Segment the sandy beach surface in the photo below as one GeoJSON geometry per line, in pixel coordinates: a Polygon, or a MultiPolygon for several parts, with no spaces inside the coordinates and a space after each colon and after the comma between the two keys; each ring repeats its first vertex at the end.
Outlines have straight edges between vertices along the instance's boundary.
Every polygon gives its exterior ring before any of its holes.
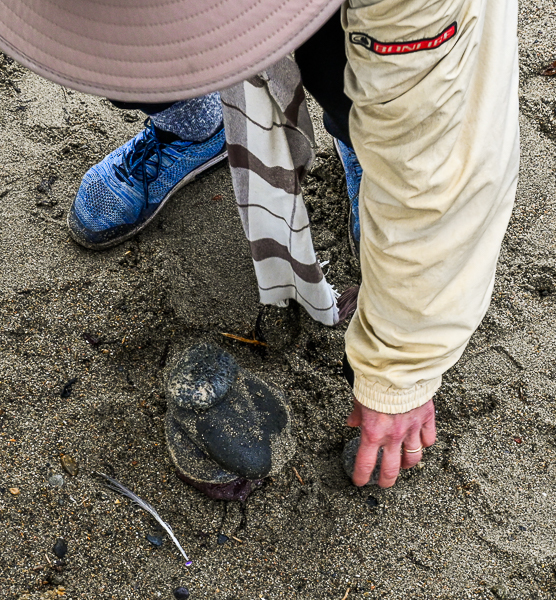
{"type": "MultiPolygon", "coordinates": [[[[311,321],[302,309],[266,307],[259,318],[269,347],[265,355],[220,333],[250,337],[261,313],[251,261],[234,202],[229,173],[226,166],[181,190],[150,228],[117,248],[98,253],[78,247],[69,237],[64,219],[85,171],[141,129],[144,115],[115,109],[104,99],[89,97],[41,80],[5,57],[0,57],[0,313],[0,599],[172,599],[175,588],[187,587],[191,599],[240,600],[309,599],[547,599],[556,597],[556,195],[556,77],[540,77],[540,70],[556,58],[556,7],[547,0],[526,0],[520,5],[520,83],[522,163],[516,206],[501,253],[491,308],[460,362],[448,373],[436,398],[438,439],[418,468],[403,473],[394,488],[354,487],[341,469],[342,446],[358,433],[345,425],[352,398],[340,370],[345,326],[331,330],[311,321]],[[181,350],[201,340],[219,344],[262,378],[284,390],[291,404],[297,451],[290,464],[242,503],[210,500],[177,479],[164,442],[165,377],[181,350]],[[157,508],[194,562],[190,568],[153,518],[105,487],[96,472],[109,473],[157,508]],[[67,473],[61,462],[74,460],[78,474],[67,473]],[[148,541],[146,535],[163,538],[161,547],[148,541]]],[[[348,204],[341,166],[324,131],[316,126],[320,150],[304,189],[320,260],[330,260],[328,279],[341,291],[358,282],[359,266],[350,255],[346,230],[348,204]]]]}

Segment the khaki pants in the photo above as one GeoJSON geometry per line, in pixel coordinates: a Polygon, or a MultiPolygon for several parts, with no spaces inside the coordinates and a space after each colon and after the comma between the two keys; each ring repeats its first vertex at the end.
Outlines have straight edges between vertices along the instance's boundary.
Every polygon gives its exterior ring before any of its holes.
{"type": "Polygon", "coordinates": [[[365,406],[386,413],[402,413],[426,403],[440,386],[442,374],[457,361],[488,308],[499,250],[511,212],[517,181],[519,150],[518,133],[517,0],[352,0],[342,10],[347,50],[346,93],[354,102],[350,117],[350,136],[364,171],[360,193],[362,285],[358,308],[346,335],[346,353],[355,374],[354,396],[365,406]]]}

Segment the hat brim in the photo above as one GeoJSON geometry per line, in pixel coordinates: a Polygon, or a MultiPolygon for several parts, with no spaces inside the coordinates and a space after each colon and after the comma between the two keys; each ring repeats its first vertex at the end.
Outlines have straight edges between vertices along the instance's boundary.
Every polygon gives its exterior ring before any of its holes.
{"type": "Polygon", "coordinates": [[[121,101],[158,103],[194,97],[229,87],[262,71],[299,46],[323,25],[342,4],[342,0],[205,0],[199,3],[188,0],[1,0],[0,5],[0,49],[40,75],[67,87],[121,101]]]}

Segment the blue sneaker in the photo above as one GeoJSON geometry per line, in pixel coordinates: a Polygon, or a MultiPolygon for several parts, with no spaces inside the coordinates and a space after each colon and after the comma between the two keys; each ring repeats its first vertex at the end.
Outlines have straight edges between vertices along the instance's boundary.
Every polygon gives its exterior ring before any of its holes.
{"type": "Polygon", "coordinates": [[[69,212],[67,221],[72,238],[81,245],[93,249],[105,249],[116,245],[132,237],[149,224],[159,212],[170,197],[183,186],[217,163],[225,159],[227,155],[224,128],[204,142],[188,142],[179,140],[166,144],[158,140],[153,124],[146,121],[146,128],[134,138],[110,154],[86,173],[69,212]]]}
{"type": "Polygon", "coordinates": [[[333,138],[335,148],[342,163],[345,173],[349,200],[350,202],[350,211],[348,223],[349,231],[349,237],[351,249],[354,256],[359,257],[360,239],[359,198],[359,192],[362,175],[362,169],[353,148],[345,144],[337,138],[333,138]]]}

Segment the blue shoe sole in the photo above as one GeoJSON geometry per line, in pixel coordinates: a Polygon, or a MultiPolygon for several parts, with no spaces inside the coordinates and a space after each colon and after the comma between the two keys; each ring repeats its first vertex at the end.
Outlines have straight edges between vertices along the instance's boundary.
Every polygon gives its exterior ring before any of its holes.
{"type": "Polygon", "coordinates": [[[152,206],[152,211],[145,212],[142,220],[128,225],[122,225],[99,232],[93,232],[85,227],[78,218],[73,208],[68,212],[67,221],[70,235],[75,242],[88,249],[99,250],[108,249],[120,244],[133,237],[150,224],[159,213],[170,198],[185,185],[213,170],[216,165],[226,159],[228,154],[225,144],[221,152],[189,173],[174,186],[158,204],[152,206]]]}

